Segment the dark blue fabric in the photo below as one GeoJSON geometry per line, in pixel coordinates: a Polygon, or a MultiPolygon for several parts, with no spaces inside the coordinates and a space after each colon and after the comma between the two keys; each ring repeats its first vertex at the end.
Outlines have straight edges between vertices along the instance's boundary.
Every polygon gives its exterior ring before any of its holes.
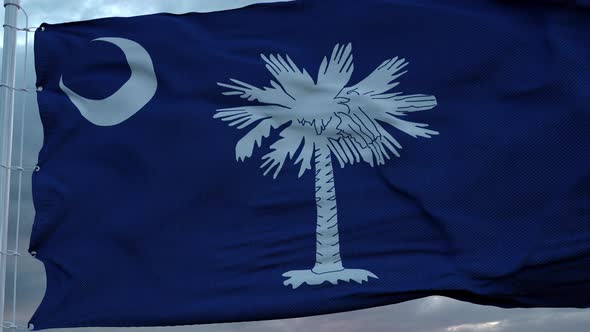
{"type": "Polygon", "coordinates": [[[390,304],[436,294],[476,303],[504,307],[590,307],[590,43],[590,13],[584,1],[307,0],[298,2],[263,5],[216,13],[176,15],[162,14],[128,18],[112,18],[44,26],[35,36],[35,48],[39,109],[44,128],[44,143],[39,155],[40,171],[33,175],[33,190],[36,213],[30,248],[46,266],[48,291],[31,321],[36,329],[87,326],[149,326],[273,319],[337,312],[390,304]],[[316,214],[313,173],[308,172],[298,179],[299,166],[288,160],[276,180],[261,173],[261,157],[270,151],[269,143],[277,139],[277,129],[246,162],[236,162],[235,145],[245,133],[213,117],[217,109],[253,104],[236,96],[223,96],[218,83],[234,78],[262,88],[272,79],[259,54],[287,54],[315,78],[322,59],[339,43],[351,42],[354,56],[353,84],[368,76],[382,61],[399,55],[410,62],[394,91],[435,95],[439,105],[432,110],[409,114],[406,120],[428,124],[441,135],[419,140],[391,127],[386,127],[402,146],[401,155],[376,168],[364,163],[335,168],[342,259],[346,267],[370,270],[379,277],[362,284],[342,282],[292,288],[283,285],[283,272],[314,267],[316,214]],[[121,51],[113,44],[90,42],[98,37],[122,37],[138,42],[151,54],[159,84],[155,97],[140,112],[118,126],[98,127],[85,120],[59,87],[60,76],[71,89],[88,98],[106,98],[129,78],[130,70],[121,51]]]}

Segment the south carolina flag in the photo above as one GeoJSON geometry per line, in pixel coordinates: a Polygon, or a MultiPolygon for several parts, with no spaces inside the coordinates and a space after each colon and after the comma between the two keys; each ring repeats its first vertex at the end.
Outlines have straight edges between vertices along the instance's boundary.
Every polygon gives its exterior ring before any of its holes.
{"type": "Polygon", "coordinates": [[[37,329],[89,326],[153,326],[272,319],[321,314],[385,305],[432,295],[503,307],[590,307],[590,65],[590,13],[582,4],[522,1],[486,1],[308,0],[254,6],[216,13],[115,18],[43,26],[35,35],[38,99],[45,137],[33,183],[36,217],[29,250],[46,265],[47,294],[30,322],[37,329]]]}

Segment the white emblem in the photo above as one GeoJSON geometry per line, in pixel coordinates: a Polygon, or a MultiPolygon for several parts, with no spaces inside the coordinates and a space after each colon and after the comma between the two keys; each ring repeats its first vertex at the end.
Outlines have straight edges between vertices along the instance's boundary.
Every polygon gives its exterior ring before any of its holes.
{"type": "Polygon", "coordinates": [[[330,59],[324,58],[320,66],[316,83],[306,71],[298,68],[288,55],[284,58],[280,55],[262,56],[268,70],[277,79],[270,82],[271,87],[259,88],[235,79],[230,79],[233,84],[217,83],[230,90],[223,95],[235,95],[252,102],[256,101],[260,104],[219,110],[213,117],[229,122],[229,126],[250,130],[236,144],[236,159],[241,162],[252,155],[255,146],[261,147],[262,139],[270,135],[271,129],[290,124],[280,132],[280,138],[270,146],[271,152],[262,157],[264,174],[272,173],[275,179],[288,158],[300,166],[299,177],[312,168],[315,173],[316,202],[317,206],[316,243],[316,261],[313,269],[289,271],[282,275],[287,278],[283,284],[296,288],[303,284],[316,285],[326,282],[336,284],[340,281],[354,281],[361,283],[377,276],[368,270],[344,268],[340,254],[334,174],[332,158],[342,167],[365,161],[372,166],[384,164],[391,154],[399,156],[398,150],[402,147],[382,126],[386,123],[411,136],[428,138],[439,133],[427,128],[426,124],[405,121],[399,118],[413,112],[431,109],[437,105],[435,96],[419,94],[408,95],[388,92],[400,83],[394,82],[407,71],[401,71],[408,63],[403,59],[393,58],[385,61],[365,79],[353,86],[347,87],[353,71],[352,45],[335,45],[330,59]]]}
{"type": "Polygon", "coordinates": [[[85,98],[79,95],[67,87],[63,82],[63,76],[60,80],[60,87],[63,92],[67,94],[71,101],[78,109],[83,117],[92,123],[98,126],[112,126],[123,122],[128,119],[144,107],[154,97],[157,87],[157,81],[151,57],[145,49],[137,43],[128,39],[118,38],[99,38],[92,41],[102,41],[111,43],[119,47],[124,53],[131,70],[131,75],[128,81],[117,91],[112,95],[101,100],[94,100],[85,98]]]}

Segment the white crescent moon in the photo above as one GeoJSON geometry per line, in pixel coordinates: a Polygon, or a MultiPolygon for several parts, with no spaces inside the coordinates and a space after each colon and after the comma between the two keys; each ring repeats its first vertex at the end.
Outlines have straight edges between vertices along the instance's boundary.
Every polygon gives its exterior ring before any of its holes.
{"type": "Polygon", "coordinates": [[[92,123],[98,126],[113,126],[121,123],[128,119],[144,107],[153,97],[157,89],[157,80],[154,69],[152,59],[146,50],[140,45],[132,40],[121,38],[109,38],[94,39],[93,41],[103,41],[111,43],[119,47],[124,53],[131,70],[131,75],[129,79],[120,89],[110,96],[106,98],[98,100],[88,99],[79,95],[67,87],[63,82],[63,75],[60,79],[60,88],[67,95],[71,101],[78,109],[83,117],[92,123]]]}

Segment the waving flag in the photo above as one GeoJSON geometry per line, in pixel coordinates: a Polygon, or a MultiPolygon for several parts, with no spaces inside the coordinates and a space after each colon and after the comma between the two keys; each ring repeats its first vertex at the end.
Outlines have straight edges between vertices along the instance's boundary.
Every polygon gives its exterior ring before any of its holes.
{"type": "Polygon", "coordinates": [[[39,109],[46,136],[33,182],[36,217],[29,250],[46,265],[47,293],[30,323],[37,329],[89,326],[154,326],[273,319],[321,314],[385,305],[436,294],[499,307],[590,307],[590,116],[589,13],[583,5],[520,1],[480,1],[309,0],[256,6],[218,13],[112,18],[44,26],[36,33],[35,46],[39,109]]]}

